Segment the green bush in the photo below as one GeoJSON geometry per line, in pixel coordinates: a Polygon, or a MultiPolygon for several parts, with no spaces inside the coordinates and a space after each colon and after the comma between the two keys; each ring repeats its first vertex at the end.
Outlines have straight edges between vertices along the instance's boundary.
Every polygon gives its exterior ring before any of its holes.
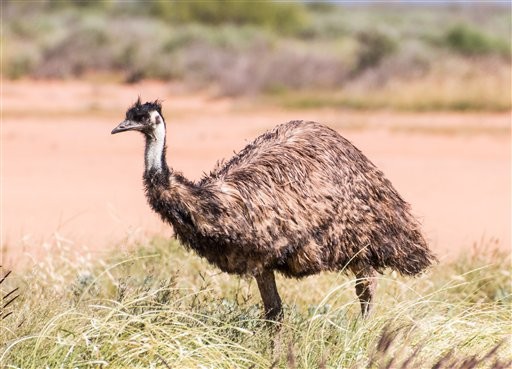
{"type": "Polygon", "coordinates": [[[266,27],[270,28],[281,33],[293,33],[299,30],[307,19],[307,14],[305,9],[300,4],[275,2],[267,0],[256,1],[246,0],[189,1],[174,1],[158,0],[147,4],[150,14],[164,19],[168,21],[180,23],[199,23],[211,25],[218,25],[227,23],[240,25],[249,24],[266,27]]]}
{"type": "Polygon", "coordinates": [[[57,9],[65,7],[69,7],[88,8],[107,8],[114,2],[110,0],[49,0],[48,5],[50,8],[57,9]]]}
{"type": "Polygon", "coordinates": [[[491,37],[480,31],[465,24],[459,24],[449,29],[444,36],[444,42],[448,47],[457,52],[466,55],[500,54],[506,56],[510,56],[510,46],[503,40],[491,37]]]}
{"type": "Polygon", "coordinates": [[[393,53],[397,48],[396,42],[391,38],[382,32],[375,30],[370,30],[368,31],[361,31],[356,36],[360,46],[357,54],[356,61],[355,72],[359,72],[372,67],[376,67],[386,57],[393,53]]]}
{"type": "Polygon", "coordinates": [[[32,72],[33,66],[33,62],[28,55],[18,55],[8,62],[5,72],[8,78],[13,79],[17,79],[21,78],[32,72]]]}

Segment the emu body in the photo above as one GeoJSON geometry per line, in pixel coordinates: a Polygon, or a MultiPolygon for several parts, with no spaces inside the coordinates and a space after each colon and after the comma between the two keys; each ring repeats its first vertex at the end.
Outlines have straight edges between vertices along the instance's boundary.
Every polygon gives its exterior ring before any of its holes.
{"type": "Polygon", "coordinates": [[[351,270],[357,277],[356,292],[360,300],[362,315],[368,314],[375,287],[375,274],[388,267],[405,275],[417,275],[435,260],[422,235],[419,224],[410,212],[410,208],[380,171],[354,146],[332,129],[314,122],[292,121],[278,126],[260,136],[227,162],[221,162],[207,175],[197,182],[192,182],[168,167],[165,157],[165,124],[159,102],[141,104],[140,99],[126,112],[126,119],[112,133],[133,130],[141,131],[146,139],[144,183],[149,205],[172,227],[181,243],[227,273],[255,276],[264,303],[266,318],[275,320],[282,317],[281,301],[275,284],[274,270],[288,277],[299,278],[325,271],[351,270]]]}

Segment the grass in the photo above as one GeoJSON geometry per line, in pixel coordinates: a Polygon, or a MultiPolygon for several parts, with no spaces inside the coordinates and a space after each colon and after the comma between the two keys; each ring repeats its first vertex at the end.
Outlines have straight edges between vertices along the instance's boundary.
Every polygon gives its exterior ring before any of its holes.
{"type": "Polygon", "coordinates": [[[429,368],[439,364],[438,368],[505,368],[512,358],[510,347],[510,310],[512,301],[510,263],[503,253],[478,249],[454,262],[445,262],[416,279],[404,279],[390,272],[380,276],[375,308],[370,318],[363,321],[359,316],[359,305],[354,295],[352,278],[332,273],[312,277],[299,281],[278,278],[278,286],[286,305],[286,317],[280,330],[271,327],[261,319],[261,306],[255,282],[224,274],[184,250],[174,241],[155,239],[124,253],[117,252],[102,260],[72,254],[72,242],[58,238],[48,250],[48,257],[32,269],[10,276],[0,286],[3,293],[19,286],[20,296],[10,307],[14,313],[2,320],[0,338],[0,366],[8,368],[71,367],[102,368],[269,368],[273,367],[294,368],[383,368],[391,362],[397,368],[429,368]],[[462,365],[472,360],[473,366],[462,365]]]}

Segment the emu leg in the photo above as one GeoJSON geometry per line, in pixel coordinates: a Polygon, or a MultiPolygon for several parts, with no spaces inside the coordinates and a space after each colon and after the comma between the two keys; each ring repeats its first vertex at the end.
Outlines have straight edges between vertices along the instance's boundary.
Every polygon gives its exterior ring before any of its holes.
{"type": "Polygon", "coordinates": [[[355,287],[357,295],[360,301],[361,306],[361,310],[363,318],[367,317],[371,309],[371,303],[375,289],[376,289],[377,280],[375,279],[376,271],[370,267],[365,268],[357,268],[353,270],[357,279],[355,287]]]}
{"type": "Polygon", "coordinates": [[[278,293],[273,270],[264,270],[261,274],[255,276],[261,296],[263,301],[265,312],[265,318],[269,320],[278,321],[282,320],[282,306],[281,299],[278,293]]]}

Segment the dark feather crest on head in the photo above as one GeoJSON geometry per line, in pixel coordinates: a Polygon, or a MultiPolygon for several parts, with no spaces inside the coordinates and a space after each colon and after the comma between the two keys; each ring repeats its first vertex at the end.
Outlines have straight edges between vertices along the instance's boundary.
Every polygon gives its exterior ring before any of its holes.
{"type": "Polygon", "coordinates": [[[147,102],[143,104],[141,102],[140,95],[136,102],[130,107],[126,113],[126,120],[141,121],[149,119],[149,115],[151,111],[157,111],[162,116],[162,108],[160,100],[156,100],[152,102],[147,102]]]}

